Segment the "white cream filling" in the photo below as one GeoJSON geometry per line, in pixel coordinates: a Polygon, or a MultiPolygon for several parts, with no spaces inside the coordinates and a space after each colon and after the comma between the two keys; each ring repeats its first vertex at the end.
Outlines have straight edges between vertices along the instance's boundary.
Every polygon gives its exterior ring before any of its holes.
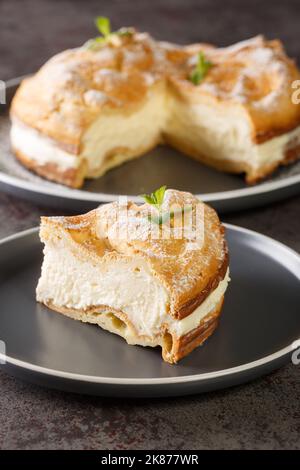
{"type": "Polygon", "coordinates": [[[179,321],[172,318],[167,312],[167,307],[169,299],[167,291],[157,278],[153,276],[144,260],[140,258],[117,260],[95,265],[90,262],[83,261],[76,257],[62,245],[53,247],[46,245],[44,252],[45,256],[42,268],[42,274],[37,287],[37,300],[43,302],[52,301],[55,306],[77,309],[86,309],[91,306],[98,306],[103,305],[124,312],[140,336],[145,335],[151,338],[160,334],[162,325],[167,324],[171,333],[181,336],[196,328],[202,319],[213,310],[220,300],[226,289],[229,281],[229,272],[227,272],[225,278],[200,306],[190,315],[179,321]]]}
{"type": "Polygon", "coordinates": [[[99,306],[104,305],[124,312],[137,329],[138,334],[152,336],[156,334],[164,318],[168,296],[166,290],[152,275],[142,259],[129,260],[125,258],[111,261],[107,263],[100,262],[96,264],[81,260],[66,249],[64,245],[53,248],[46,245],[44,252],[44,260],[42,268],[42,274],[37,287],[37,300],[42,301],[50,300],[57,306],[78,309],[86,309],[91,306],[99,306]]]}
{"type": "Polygon", "coordinates": [[[145,103],[137,110],[127,113],[122,112],[122,110],[110,110],[101,112],[99,117],[91,126],[83,136],[83,150],[81,155],[88,163],[88,177],[94,177],[101,174],[112,166],[132,157],[139,156],[141,152],[146,150],[159,142],[162,131],[165,125],[166,117],[166,95],[164,86],[161,84],[152,88],[149,92],[145,103]],[[106,158],[113,149],[115,155],[106,158]]]}
{"type": "Polygon", "coordinates": [[[119,110],[103,110],[100,115],[83,136],[82,145],[82,153],[77,156],[59,148],[55,141],[42,135],[34,129],[24,125],[17,120],[13,120],[11,131],[11,141],[14,148],[41,165],[49,163],[55,164],[63,171],[70,168],[77,168],[84,157],[88,165],[87,177],[97,177],[108,169],[128,159],[138,155],[144,150],[159,141],[161,134],[165,133],[193,148],[212,160],[226,160],[245,165],[245,169],[251,167],[254,171],[266,165],[277,163],[284,159],[285,152],[291,142],[295,145],[300,143],[300,126],[291,131],[260,144],[254,144],[252,140],[250,123],[242,107],[218,104],[214,106],[210,103],[190,104],[167,94],[164,85],[160,84],[152,88],[143,106],[138,110],[131,113],[125,114],[119,110]],[[106,158],[110,151],[120,149],[114,156],[106,158]]]}
{"type": "MultiPolygon", "coordinates": [[[[44,136],[35,130],[14,120],[11,129],[11,140],[13,148],[20,151],[27,157],[33,160],[39,165],[44,165],[50,163],[57,165],[62,171],[78,167],[84,157],[88,163],[88,177],[96,177],[111,167],[122,162],[133,156],[138,156],[138,152],[149,147],[158,140],[166,119],[165,107],[161,96],[157,95],[154,99],[149,101],[141,110],[128,116],[122,116],[117,114],[103,115],[92,125],[83,138],[83,151],[81,155],[74,155],[58,147],[55,141],[44,136]],[[109,151],[118,147],[127,149],[125,153],[120,150],[112,159],[104,160],[109,151]]],[[[289,142],[300,143],[300,127],[260,144],[253,144],[247,122],[239,115],[228,115],[220,113],[210,107],[192,105],[188,106],[177,103],[172,109],[167,127],[167,133],[193,147],[205,155],[215,160],[228,160],[245,163],[254,169],[281,161],[284,157],[289,142]]]]}
{"type": "Polygon", "coordinates": [[[265,164],[281,161],[284,157],[284,153],[288,147],[289,142],[293,142],[293,146],[296,144],[300,144],[300,127],[298,127],[287,133],[273,138],[259,145],[256,145],[256,151],[258,156],[257,160],[260,165],[265,164]]]}
{"type": "Polygon", "coordinates": [[[291,131],[260,144],[253,143],[251,136],[251,130],[247,116],[242,108],[234,106],[214,105],[204,103],[198,104],[188,104],[174,97],[170,99],[167,127],[166,133],[185,143],[213,160],[225,160],[245,164],[245,167],[252,167],[254,170],[268,164],[276,163],[284,158],[286,149],[289,142],[300,143],[300,126],[291,131]]]}
{"type": "Polygon", "coordinates": [[[219,302],[221,298],[224,294],[227,288],[228,284],[230,280],[229,273],[229,267],[223,280],[219,282],[218,287],[203,301],[199,307],[195,309],[192,313],[183,319],[178,321],[173,321],[170,325],[170,330],[176,333],[177,336],[181,336],[187,333],[197,327],[202,319],[211,312],[212,312],[219,302]]]}
{"type": "Polygon", "coordinates": [[[45,165],[51,163],[56,165],[63,171],[72,168],[77,168],[81,160],[79,156],[67,152],[58,147],[55,141],[44,136],[34,129],[24,125],[18,121],[14,120],[12,124],[10,137],[11,139],[12,146],[15,150],[19,150],[26,157],[34,161],[39,165],[45,165]]]}

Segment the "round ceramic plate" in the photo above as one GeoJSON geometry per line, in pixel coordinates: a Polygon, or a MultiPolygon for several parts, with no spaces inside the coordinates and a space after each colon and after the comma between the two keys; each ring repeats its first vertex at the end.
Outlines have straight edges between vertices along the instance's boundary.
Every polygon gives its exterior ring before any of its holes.
{"type": "MultiPolygon", "coordinates": [[[[231,282],[225,297],[225,302],[219,326],[215,332],[205,343],[176,365],[167,364],[162,361],[160,348],[145,348],[138,346],[130,346],[121,338],[92,325],[84,324],[47,309],[35,301],[35,288],[40,272],[42,257],[42,246],[39,241],[37,228],[7,238],[0,243],[0,333],[1,345],[6,347],[6,364],[1,365],[7,372],[44,386],[82,393],[112,396],[166,396],[190,394],[230,386],[247,381],[273,370],[291,359],[292,343],[300,337],[300,256],[280,243],[254,232],[228,225],[227,232],[230,254],[231,282]]],[[[2,353],[2,363],[5,358],[2,353]]]]}
{"type": "Polygon", "coordinates": [[[138,194],[149,193],[164,184],[172,188],[189,191],[200,196],[203,201],[208,202],[219,211],[237,210],[265,204],[293,195],[300,192],[300,161],[293,165],[280,169],[266,182],[250,187],[245,184],[243,177],[219,172],[204,165],[168,147],[158,147],[140,158],[126,163],[108,172],[101,178],[87,181],[82,190],[75,190],[44,180],[27,170],[15,160],[10,149],[9,134],[10,124],[7,109],[21,79],[15,79],[7,83],[7,106],[0,105],[2,112],[0,116],[0,188],[5,191],[30,200],[36,203],[79,212],[91,209],[103,202],[109,202],[114,200],[120,195],[126,195],[139,202],[138,194]]]}

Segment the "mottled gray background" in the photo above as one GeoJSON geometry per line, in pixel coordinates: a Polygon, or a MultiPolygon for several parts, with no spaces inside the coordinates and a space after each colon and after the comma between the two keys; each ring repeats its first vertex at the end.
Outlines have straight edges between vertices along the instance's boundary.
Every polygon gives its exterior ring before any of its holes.
{"type": "MultiPolygon", "coordinates": [[[[46,390],[21,382],[0,372],[0,448],[35,449],[195,449],[237,448],[282,449],[300,448],[299,367],[289,365],[275,373],[250,384],[223,391],[197,396],[173,399],[140,400],[124,400],[93,398],[46,390]]],[[[149,31],[157,37],[183,43],[201,40],[225,45],[262,32],[271,38],[280,37],[285,43],[289,53],[300,61],[299,27],[300,1],[183,0],[93,1],[65,0],[0,0],[0,79],[6,79],[36,70],[48,57],[65,48],[79,45],[94,34],[93,17],[100,14],[110,16],[114,27],[132,25],[149,31]]],[[[262,209],[226,215],[226,221],[259,231],[283,242],[300,252],[300,196],[262,209]]],[[[41,214],[53,214],[54,210],[38,207],[15,198],[0,194],[0,237],[37,225],[41,214]]]]}

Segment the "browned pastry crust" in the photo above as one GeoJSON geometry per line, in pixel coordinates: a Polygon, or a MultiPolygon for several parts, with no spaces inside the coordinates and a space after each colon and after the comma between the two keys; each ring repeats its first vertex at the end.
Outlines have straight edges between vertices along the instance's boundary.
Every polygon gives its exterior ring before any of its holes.
{"type": "Polygon", "coordinates": [[[84,179],[86,172],[86,162],[84,161],[81,162],[78,168],[70,168],[62,171],[57,164],[52,163],[48,163],[43,165],[39,165],[35,160],[29,158],[20,151],[16,149],[13,149],[16,156],[20,162],[30,170],[43,177],[49,180],[57,182],[73,188],[79,188],[83,185],[84,179]]]}
{"type": "Polygon", "coordinates": [[[73,146],[68,148],[75,154],[79,152],[81,136],[102,108],[120,109],[124,112],[131,112],[144,100],[152,83],[148,84],[147,73],[152,74],[155,82],[168,78],[172,84],[172,89],[184,100],[189,100],[194,103],[205,96],[217,102],[234,103],[246,108],[253,123],[253,138],[255,142],[260,143],[291,130],[300,124],[300,107],[291,102],[292,82],[300,77],[299,72],[293,60],[287,58],[280,40],[268,41],[261,36],[227,48],[216,48],[202,44],[184,47],[171,44],[156,42],[147,35],[138,33],[117,47],[108,46],[111,56],[83,49],[68,50],[54,57],[43,66],[37,74],[23,81],[12,102],[11,113],[27,125],[36,129],[60,143],[73,146]],[[200,51],[204,51],[208,58],[214,65],[204,81],[197,88],[187,78],[192,69],[191,58],[200,51]],[[82,96],[91,89],[103,92],[110,98],[106,101],[94,102],[90,107],[82,96]],[[238,94],[235,88],[247,67],[252,68],[252,82],[247,74],[243,85],[242,96],[238,94]],[[117,71],[121,68],[123,75],[99,78],[99,70],[103,69],[117,71]],[[262,48],[269,52],[263,71],[258,62],[260,52],[262,48]],[[269,101],[269,106],[258,106],[262,98],[270,97],[271,92],[274,102],[269,101]],[[128,60],[129,52],[136,56],[128,60]],[[65,119],[69,124],[62,125],[65,119]]]}
{"type": "Polygon", "coordinates": [[[208,315],[200,322],[199,326],[190,332],[183,336],[179,338],[174,340],[173,345],[169,353],[167,347],[163,350],[163,357],[167,362],[176,363],[181,359],[189,354],[197,347],[203,344],[210,335],[214,332],[218,325],[219,319],[223,305],[224,297],[223,297],[213,311],[208,315]]]}
{"type": "Polygon", "coordinates": [[[185,318],[195,310],[210,294],[210,293],[214,291],[218,285],[224,278],[228,268],[229,260],[227,244],[224,239],[224,247],[223,252],[224,254],[223,261],[214,277],[211,277],[208,281],[204,289],[198,295],[191,299],[183,305],[181,306],[180,310],[176,313],[176,318],[181,319],[185,318]]]}
{"type": "Polygon", "coordinates": [[[229,106],[234,103],[247,111],[248,118],[251,122],[253,141],[259,144],[281,135],[298,127],[300,123],[300,113],[299,106],[292,101],[292,83],[300,77],[299,71],[294,61],[286,56],[282,43],[278,40],[267,41],[263,36],[259,36],[225,48],[203,48],[203,44],[187,46],[189,51],[205,50],[205,54],[214,64],[206,78],[197,88],[196,93],[192,83],[181,76],[173,74],[170,78],[174,91],[184,100],[195,103],[205,95],[217,103],[223,101],[229,106]]]}

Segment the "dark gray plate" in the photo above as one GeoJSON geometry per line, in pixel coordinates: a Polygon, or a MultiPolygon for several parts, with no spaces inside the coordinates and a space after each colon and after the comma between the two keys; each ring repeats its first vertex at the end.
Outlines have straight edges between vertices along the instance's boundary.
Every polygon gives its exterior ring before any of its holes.
{"type": "MultiPolygon", "coordinates": [[[[294,165],[280,169],[266,182],[250,187],[246,185],[242,177],[223,173],[210,168],[168,147],[159,147],[140,158],[124,164],[111,170],[99,179],[87,181],[82,190],[75,190],[45,180],[33,174],[17,162],[11,152],[9,141],[9,130],[10,126],[6,107],[0,105],[2,112],[0,116],[0,188],[5,191],[28,199],[36,203],[73,210],[79,212],[93,208],[103,202],[109,202],[116,199],[120,195],[129,195],[133,200],[141,201],[136,195],[150,191],[164,184],[172,188],[189,191],[200,196],[204,201],[208,202],[218,210],[223,212],[257,206],[276,201],[300,192],[300,161],[294,165]]],[[[21,79],[15,79],[7,83],[7,102],[9,103],[21,79]]]]}
{"type": "Polygon", "coordinates": [[[229,386],[251,380],[276,368],[290,360],[293,342],[300,337],[300,317],[299,313],[300,297],[300,257],[290,249],[271,239],[251,231],[228,225],[227,231],[230,253],[231,279],[219,327],[211,338],[178,364],[173,366],[162,362],[160,350],[127,345],[124,340],[93,325],[83,324],[51,311],[35,302],[35,287],[39,276],[42,258],[42,247],[38,239],[37,228],[10,237],[0,242],[0,339],[6,343],[6,364],[2,365],[7,372],[42,385],[81,393],[116,396],[168,396],[195,393],[229,386]]]}

